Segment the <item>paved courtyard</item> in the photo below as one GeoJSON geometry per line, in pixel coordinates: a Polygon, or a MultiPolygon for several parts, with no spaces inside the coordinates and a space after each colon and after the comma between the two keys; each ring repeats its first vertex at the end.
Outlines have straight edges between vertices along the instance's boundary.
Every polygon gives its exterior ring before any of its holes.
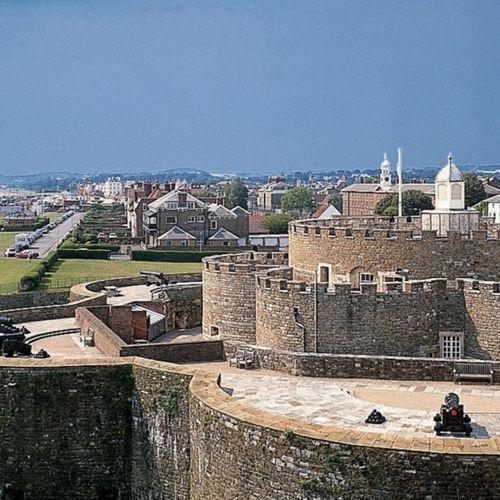
{"type": "Polygon", "coordinates": [[[448,392],[456,392],[473,422],[473,437],[481,439],[500,435],[500,388],[485,386],[458,386],[451,383],[439,383],[362,380],[336,380],[266,375],[250,375],[250,373],[222,373],[221,387],[233,397],[259,409],[283,416],[312,423],[372,432],[393,433],[405,435],[433,435],[433,418],[448,392]],[[383,425],[364,424],[364,420],[374,408],[382,412],[387,420],[383,425]]]}

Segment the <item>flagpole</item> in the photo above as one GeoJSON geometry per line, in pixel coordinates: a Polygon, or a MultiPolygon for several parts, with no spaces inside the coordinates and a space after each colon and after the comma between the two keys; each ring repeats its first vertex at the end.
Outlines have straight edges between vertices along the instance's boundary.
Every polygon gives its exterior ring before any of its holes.
{"type": "Polygon", "coordinates": [[[398,154],[397,169],[398,179],[398,213],[399,217],[402,217],[403,213],[402,198],[402,154],[403,150],[402,148],[398,148],[397,150],[398,154]]]}

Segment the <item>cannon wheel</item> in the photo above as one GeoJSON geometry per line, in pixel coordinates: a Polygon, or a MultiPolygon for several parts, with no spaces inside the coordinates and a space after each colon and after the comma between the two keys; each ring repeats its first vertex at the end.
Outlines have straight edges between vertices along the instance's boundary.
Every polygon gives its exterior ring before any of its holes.
{"type": "Polygon", "coordinates": [[[441,436],[442,426],[443,428],[442,423],[438,422],[437,421],[434,427],[434,431],[435,431],[437,436],[441,436]]]}

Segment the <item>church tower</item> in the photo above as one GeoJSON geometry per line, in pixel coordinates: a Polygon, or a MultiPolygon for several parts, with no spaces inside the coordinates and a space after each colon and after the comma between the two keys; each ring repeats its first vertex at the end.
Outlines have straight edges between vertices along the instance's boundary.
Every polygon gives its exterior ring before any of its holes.
{"type": "Polygon", "coordinates": [[[384,159],[381,164],[380,185],[382,189],[387,190],[391,188],[391,172],[390,174],[391,167],[390,163],[387,158],[387,154],[385,152],[384,154],[384,159]]]}

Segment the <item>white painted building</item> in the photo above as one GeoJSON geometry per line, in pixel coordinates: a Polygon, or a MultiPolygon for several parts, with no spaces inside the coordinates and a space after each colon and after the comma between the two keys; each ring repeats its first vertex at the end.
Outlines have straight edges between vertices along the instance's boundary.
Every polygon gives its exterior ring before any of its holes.
{"type": "Polygon", "coordinates": [[[104,182],[103,187],[103,193],[105,198],[111,198],[120,197],[124,195],[124,182],[118,177],[110,177],[104,182]]]}
{"type": "Polygon", "coordinates": [[[500,195],[496,195],[492,197],[486,200],[486,201],[488,205],[488,217],[493,219],[494,224],[495,223],[500,223],[500,195]]]}

